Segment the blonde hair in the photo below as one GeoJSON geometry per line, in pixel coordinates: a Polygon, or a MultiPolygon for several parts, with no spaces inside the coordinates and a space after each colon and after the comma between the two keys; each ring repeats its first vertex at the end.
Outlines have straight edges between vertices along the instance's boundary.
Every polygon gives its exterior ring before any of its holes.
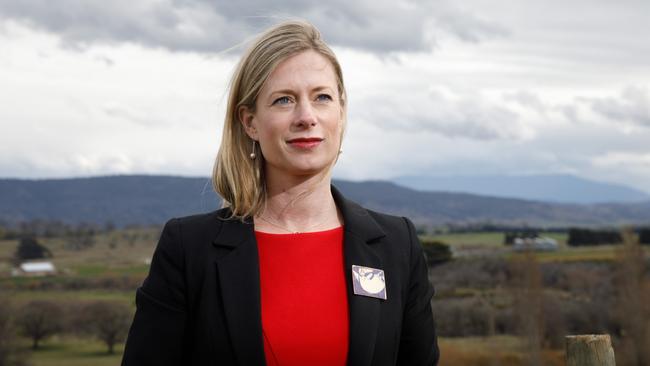
{"type": "MultiPolygon", "coordinates": [[[[239,109],[244,106],[254,113],[258,95],[269,76],[281,62],[299,53],[310,50],[316,51],[327,59],[333,67],[336,76],[340,102],[345,114],[345,101],[346,97],[341,68],[334,53],[321,38],[320,32],[312,25],[303,21],[287,21],[272,27],[259,36],[242,57],[231,79],[230,88],[221,144],[215,163],[212,176],[213,189],[223,198],[223,206],[231,209],[231,217],[243,220],[260,212],[266,201],[266,187],[264,173],[264,159],[258,147],[255,160],[249,157],[254,142],[246,133],[239,117],[239,109]]],[[[345,118],[344,116],[341,138],[345,127],[345,118]]]]}

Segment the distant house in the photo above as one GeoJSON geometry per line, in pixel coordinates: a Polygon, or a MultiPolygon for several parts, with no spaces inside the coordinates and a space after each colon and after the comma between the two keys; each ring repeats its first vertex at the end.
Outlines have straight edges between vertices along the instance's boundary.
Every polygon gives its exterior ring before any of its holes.
{"type": "Polygon", "coordinates": [[[537,251],[554,251],[558,250],[558,246],[557,241],[551,238],[545,237],[535,237],[533,238],[515,238],[513,242],[513,250],[518,251],[532,250],[537,251]]]}
{"type": "Polygon", "coordinates": [[[52,275],[56,274],[56,269],[52,262],[48,261],[39,261],[37,262],[28,262],[22,263],[19,267],[12,270],[12,275],[15,276],[34,276],[32,277],[52,275]]]}

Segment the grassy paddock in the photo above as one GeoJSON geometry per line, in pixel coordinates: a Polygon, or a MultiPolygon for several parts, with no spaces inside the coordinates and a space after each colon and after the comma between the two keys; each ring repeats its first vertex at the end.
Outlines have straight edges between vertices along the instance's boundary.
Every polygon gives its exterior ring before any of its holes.
{"type": "MultiPolygon", "coordinates": [[[[513,336],[495,336],[491,337],[444,338],[439,338],[439,345],[441,353],[440,366],[455,366],[459,365],[470,366],[489,366],[493,365],[508,366],[523,366],[528,365],[527,354],[524,344],[520,338],[513,336]]],[[[546,366],[564,366],[564,352],[561,350],[544,350],[542,353],[542,364],[546,366]]]]}
{"type": "Polygon", "coordinates": [[[471,232],[469,233],[457,233],[433,235],[421,236],[421,240],[434,240],[443,242],[453,247],[462,246],[481,246],[498,247],[503,245],[504,238],[504,234],[500,232],[471,232]]]}
{"type": "Polygon", "coordinates": [[[107,348],[105,344],[97,340],[67,336],[63,337],[53,337],[42,343],[42,348],[36,351],[31,352],[30,360],[33,366],[86,366],[90,365],[97,366],[115,366],[120,364],[123,351],[123,345],[119,344],[115,346],[115,352],[112,356],[107,353],[107,348]]]}

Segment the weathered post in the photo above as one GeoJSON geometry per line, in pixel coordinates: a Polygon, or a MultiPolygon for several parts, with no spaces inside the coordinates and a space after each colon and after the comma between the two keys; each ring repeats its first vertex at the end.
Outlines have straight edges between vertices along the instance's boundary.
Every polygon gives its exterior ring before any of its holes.
{"type": "Polygon", "coordinates": [[[609,335],[577,335],[575,336],[566,336],[566,366],[615,366],[615,358],[613,349],[611,345],[611,340],[609,335]]]}

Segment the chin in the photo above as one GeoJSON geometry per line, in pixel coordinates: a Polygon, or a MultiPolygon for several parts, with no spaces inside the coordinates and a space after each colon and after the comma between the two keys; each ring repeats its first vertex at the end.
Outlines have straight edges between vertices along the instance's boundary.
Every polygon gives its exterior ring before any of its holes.
{"type": "Polygon", "coordinates": [[[303,176],[311,176],[326,172],[327,170],[327,166],[323,166],[315,167],[311,166],[313,167],[294,167],[291,171],[292,175],[303,176]]]}
{"type": "Polygon", "coordinates": [[[323,157],[317,157],[313,156],[307,159],[303,158],[293,159],[284,159],[284,161],[277,161],[274,163],[270,163],[267,159],[266,166],[267,170],[271,169],[281,174],[285,174],[295,176],[311,176],[329,172],[335,159],[323,157]]]}
{"type": "Polygon", "coordinates": [[[289,165],[285,171],[290,174],[300,176],[317,175],[328,171],[331,165],[326,162],[316,163],[312,162],[308,164],[305,163],[301,164],[300,163],[289,165]]]}

